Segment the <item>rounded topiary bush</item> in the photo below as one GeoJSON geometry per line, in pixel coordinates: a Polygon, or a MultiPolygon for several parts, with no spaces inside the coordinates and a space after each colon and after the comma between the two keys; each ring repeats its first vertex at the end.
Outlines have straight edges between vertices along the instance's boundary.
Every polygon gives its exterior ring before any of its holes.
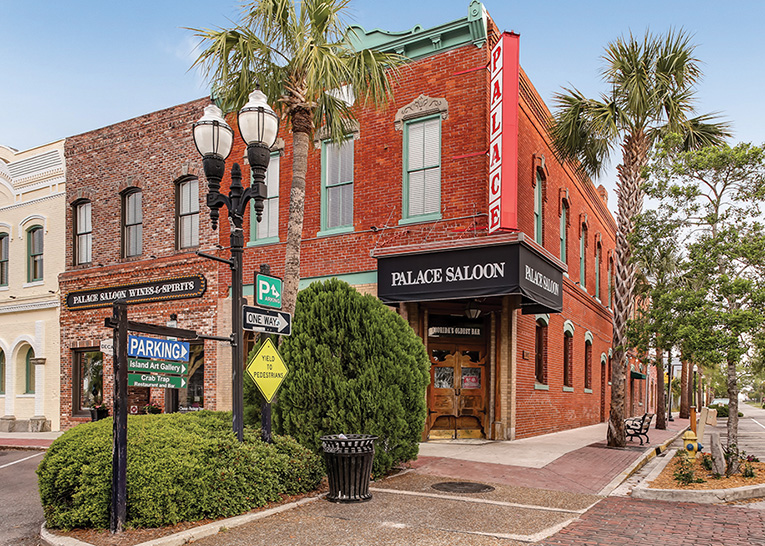
{"type": "Polygon", "coordinates": [[[317,452],[321,453],[320,436],[330,434],[371,434],[380,437],[375,446],[373,473],[378,476],[390,471],[396,464],[416,457],[426,416],[425,394],[429,379],[429,362],[422,342],[405,320],[374,297],[360,294],[346,283],[334,279],[321,283],[314,283],[299,293],[291,336],[285,338],[280,350],[289,370],[273,409],[275,428],[317,452]]]}
{"type": "MultiPolygon", "coordinates": [[[[154,527],[201,519],[236,515],[279,499],[281,494],[293,494],[314,490],[323,474],[323,466],[320,458],[290,438],[276,437],[274,444],[263,444],[258,431],[247,429],[244,443],[238,442],[231,432],[231,413],[202,411],[189,414],[132,416],[128,417],[127,524],[133,527],[154,527]]],[[[94,527],[103,529],[109,525],[111,488],[112,418],[76,426],[52,443],[38,469],[39,487],[47,526],[54,528],[94,527]]]]}

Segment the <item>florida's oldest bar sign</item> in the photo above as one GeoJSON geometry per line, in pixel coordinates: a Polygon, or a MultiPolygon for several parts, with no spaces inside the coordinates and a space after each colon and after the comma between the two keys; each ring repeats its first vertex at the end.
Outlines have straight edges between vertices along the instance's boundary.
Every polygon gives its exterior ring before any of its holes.
{"type": "Polygon", "coordinates": [[[498,231],[514,231],[518,229],[517,212],[518,178],[518,119],[519,97],[519,35],[512,33],[503,33],[491,53],[490,64],[491,83],[490,87],[489,138],[490,142],[489,155],[489,234],[498,231]]]}
{"type": "Polygon", "coordinates": [[[201,297],[206,289],[206,279],[202,274],[183,277],[169,277],[146,282],[120,284],[84,290],[71,291],[66,296],[66,307],[71,310],[93,308],[109,306],[118,299],[123,299],[132,304],[188,298],[201,297]]]}

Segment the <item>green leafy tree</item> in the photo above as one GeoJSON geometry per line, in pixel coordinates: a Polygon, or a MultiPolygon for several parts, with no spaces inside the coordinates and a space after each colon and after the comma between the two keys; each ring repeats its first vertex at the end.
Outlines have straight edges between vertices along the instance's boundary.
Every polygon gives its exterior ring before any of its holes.
{"type": "Polygon", "coordinates": [[[765,229],[762,224],[761,202],[765,194],[765,148],[739,143],[734,148],[726,145],[672,155],[657,164],[648,187],[649,195],[659,199],[668,221],[681,223],[685,229],[683,270],[684,286],[675,292],[676,308],[681,310],[683,326],[680,333],[684,354],[702,367],[723,366],[727,373],[727,393],[730,400],[730,415],[727,433],[729,446],[737,443],[738,408],[738,391],[737,368],[747,356],[753,356],[755,348],[761,345],[765,335],[765,229]]]}
{"type": "Polygon", "coordinates": [[[346,27],[342,20],[348,11],[349,0],[256,0],[243,3],[242,20],[231,29],[192,29],[206,47],[193,65],[203,68],[213,84],[213,94],[220,100],[225,111],[237,110],[246,103],[248,95],[258,84],[278,111],[286,118],[293,137],[293,174],[290,197],[288,229],[285,253],[283,305],[285,311],[294,312],[300,276],[300,259],[308,154],[314,129],[323,126],[329,138],[338,143],[346,138],[354,114],[343,90],[348,90],[365,104],[384,106],[392,96],[392,77],[405,58],[371,49],[355,50],[344,34],[346,27]]]}
{"type": "Polygon", "coordinates": [[[562,158],[574,161],[580,170],[587,175],[598,175],[614,148],[619,144],[622,154],[621,164],[617,166],[618,214],[614,269],[612,394],[607,438],[609,446],[625,446],[626,440],[623,420],[625,416],[626,324],[632,314],[635,278],[629,241],[634,219],[642,210],[643,195],[641,177],[654,144],[661,135],[672,132],[682,135],[684,148],[692,149],[719,142],[727,133],[726,128],[711,115],[694,116],[693,104],[696,83],[702,75],[689,36],[683,31],[670,31],[666,36],[660,37],[647,33],[642,40],[634,37],[620,38],[609,44],[603,57],[605,64],[602,75],[610,90],[598,99],[587,98],[576,89],[566,89],[555,97],[556,110],[551,128],[551,134],[558,153],[562,158]]]}
{"type": "Polygon", "coordinates": [[[371,295],[361,295],[346,283],[334,279],[321,283],[314,283],[299,293],[292,335],[281,345],[281,353],[289,369],[274,406],[274,423],[278,431],[288,431],[303,445],[320,453],[320,436],[331,434],[370,434],[378,436],[373,464],[373,474],[385,474],[397,463],[416,458],[426,415],[425,393],[429,380],[429,361],[422,342],[404,319],[371,295]]]}

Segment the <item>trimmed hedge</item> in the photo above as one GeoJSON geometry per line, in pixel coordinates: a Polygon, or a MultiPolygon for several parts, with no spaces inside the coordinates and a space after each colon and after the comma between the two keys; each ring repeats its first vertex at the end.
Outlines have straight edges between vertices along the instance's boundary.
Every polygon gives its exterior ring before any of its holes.
{"type": "Polygon", "coordinates": [[[396,464],[416,458],[427,412],[425,399],[430,365],[423,343],[404,319],[376,298],[359,293],[345,282],[332,279],[322,283],[316,281],[298,295],[292,335],[283,340],[280,352],[290,371],[280,389],[273,413],[275,429],[294,438],[317,453],[321,453],[320,436],[330,434],[370,434],[378,436],[373,463],[373,475],[379,476],[389,472],[396,464]]]}
{"type": "MultiPolygon", "coordinates": [[[[289,438],[276,436],[272,445],[261,443],[259,431],[247,429],[243,444],[237,441],[231,430],[231,413],[202,411],[186,414],[128,416],[127,523],[129,527],[155,527],[202,519],[233,516],[278,500],[281,494],[294,494],[314,490],[324,473],[321,459],[289,438]]],[[[37,471],[41,498],[47,526],[53,528],[108,528],[111,496],[112,418],[79,425],[64,434],[51,445],[37,471]]]]}

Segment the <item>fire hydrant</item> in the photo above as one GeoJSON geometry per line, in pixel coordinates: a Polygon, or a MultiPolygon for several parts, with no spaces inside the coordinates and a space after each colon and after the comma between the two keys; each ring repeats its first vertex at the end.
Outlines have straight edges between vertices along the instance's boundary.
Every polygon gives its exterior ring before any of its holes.
{"type": "Polygon", "coordinates": [[[689,430],[683,434],[683,438],[684,452],[685,456],[689,458],[695,458],[698,452],[700,452],[703,448],[702,444],[697,441],[698,439],[696,435],[693,431],[689,430]]]}

